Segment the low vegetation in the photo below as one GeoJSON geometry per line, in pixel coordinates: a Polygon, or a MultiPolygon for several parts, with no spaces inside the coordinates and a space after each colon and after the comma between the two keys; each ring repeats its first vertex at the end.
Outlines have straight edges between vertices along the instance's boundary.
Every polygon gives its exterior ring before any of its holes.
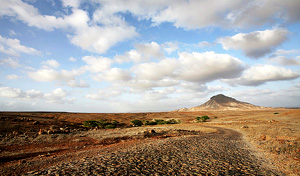
{"type": "Polygon", "coordinates": [[[131,122],[133,125],[134,126],[136,127],[144,125],[142,124],[144,123],[140,120],[137,119],[133,120],[131,122]]]}
{"type": "Polygon", "coordinates": [[[145,125],[155,125],[170,124],[178,124],[182,122],[179,120],[171,119],[169,120],[155,119],[151,121],[147,121],[146,120],[145,125]]]}
{"type": "Polygon", "coordinates": [[[201,117],[196,117],[197,122],[205,122],[209,119],[211,119],[206,115],[205,115],[201,117]]]}
{"type": "Polygon", "coordinates": [[[118,121],[114,120],[110,121],[101,119],[97,120],[88,120],[83,122],[83,126],[86,127],[96,127],[104,129],[113,129],[119,126],[120,123],[118,121]]]}

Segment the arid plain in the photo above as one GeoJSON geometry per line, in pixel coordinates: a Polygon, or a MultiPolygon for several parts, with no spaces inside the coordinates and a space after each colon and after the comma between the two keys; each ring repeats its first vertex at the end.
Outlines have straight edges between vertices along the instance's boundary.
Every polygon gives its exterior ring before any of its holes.
{"type": "Polygon", "coordinates": [[[98,113],[91,114],[87,113],[23,112],[1,112],[1,127],[0,156],[1,160],[0,171],[0,175],[15,175],[24,174],[39,170],[78,159],[78,160],[96,154],[93,152],[110,152],[120,150],[120,148],[129,148],[135,146],[140,143],[145,143],[157,140],[159,141],[182,136],[196,135],[208,133],[217,135],[218,127],[233,129],[243,134],[243,139],[252,146],[255,154],[265,159],[267,164],[285,174],[296,175],[300,173],[300,109],[271,108],[267,110],[227,111],[169,112],[145,113],[98,113]],[[82,123],[87,120],[100,120],[98,119],[116,120],[123,125],[114,129],[100,129],[83,127],[82,123]],[[181,124],[150,125],[138,127],[132,127],[131,120],[138,119],[144,121],[150,121],[154,119],[161,119],[166,120],[171,119],[180,120],[181,124]],[[206,115],[211,118],[205,122],[200,123],[195,120],[196,117],[206,115]],[[152,129],[156,133],[151,133],[152,129]]]}

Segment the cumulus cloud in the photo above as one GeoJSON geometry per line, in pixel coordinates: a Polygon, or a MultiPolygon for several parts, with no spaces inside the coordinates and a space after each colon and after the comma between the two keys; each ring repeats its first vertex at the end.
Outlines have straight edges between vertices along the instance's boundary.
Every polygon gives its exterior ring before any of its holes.
{"type": "Polygon", "coordinates": [[[0,87],[0,97],[13,98],[24,98],[28,99],[43,98],[44,96],[44,94],[40,91],[36,90],[32,90],[24,91],[18,88],[4,87],[0,87]]]}
{"type": "Polygon", "coordinates": [[[83,88],[85,87],[89,87],[88,83],[87,83],[84,81],[77,81],[77,77],[83,74],[85,71],[80,69],[68,71],[69,70],[62,70],[58,71],[50,68],[41,68],[40,70],[28,72],[28,75],[30,78],[40,82],[48,82],[57,81],[64,84],[65,82],[68,86],[73,87],[79,87],[83,88]]]}
{"type": "Polygon", "coordinates": [[[83,67],[86,71],[89,71],[93,73],[101,72],[109,69],[112,63],[112,60],[108,58],[104,57],[103,57],[86,56],[82,58],[83,61],[87,63],[87,65],[83,67]]]}
{"type": "Polygon", "coordinates": [[[269,57],[268,61],[270,62],[274,62],[281,65],[300,65],[300,56],[295,56],[295,54],[299,54],[300,52],[299,50],[277,50],[269,57]]]}
{"type": "Polygon", "coordinates": [[[52,59],[45,61],[41,64],[43,64],[47,66],[53,67],[54,68],[58,68],[60,65],[56,60],[52,59]]]}
{"type": "Polygon", "coordinates": [[[298,56],[295,58],[291,58],[284,56],[275,56],[277,57],[273,57],[269,59],[269,61],[277,63],[281,65],[300,65],[300,56],[298,56]]]}
{"type": "Polygon", "coordinates": [[[131,75],[129,71],[118,68],[112,68],[108,70],[94,76],[94,79],[100,81],[107,81],[111,82],[120,81],[127,81],[131,79],[131,75]]]}
{"type": "Polygon", "coordinates": [[[182,52],[184,53],[179,53],[179,59],[173,59],[167,58],[157,62],[142,63],[132,67],[131,70],[134,76],[132,80],[135,86],[140,87],[144,87],[138,85],[143,84],[145,88],[149,88],[151,86],[156,87],[163,83],[166,84],[174,85],[178,84],[178,81],[197,82],[205,83],[219,79],[226,78],[235,78],[239,76],[245,68],[243,62],[238,59],[226,54],[217,54],[213,52],[197,53],[198,52],[190,53],[182,52]],[[159,84],[155,84],[152,82],[161,83],[159,84]]]}
{"type": "Polygon", "coordinates": [[[86,81],[82,80],[77,81],[75,80],[69,80],[67,83],[68,86],[72,87],[76,87],[83,88],[90,87],[90,86],[86,81]]]}
{"type": "Polygon", "coordinates": [[[20,44],[20,40],[16,39],[5,38],[0,35],[0,52],[1,52],[8,55],[15,56],[19,56],[21,52],[22,53],[23,53],[35,55],[41,55],[41,52],[35,49],[30,47],[26,47],[26,46],[20,44]]]}
{"type": "Polygon", "coordinates": [[[130,62],[132,61],[138,63],[136,62],[140,62],[148,60],[148,58],[143,56],[142,53],[141,53],[136,50],[131,50],[127,52],[126,52],[122,55],[118,55],[114,57],[114,59],[117,63],[130,62]]]}
{"type": "Polygon", "coordinates": [[[1,59],[0,60],[0,65],[6,65],[13,68],[17,68],[17,67],[21,66],[21,65],[17,59],[8,58],[4,59],[5,58],[1,59]]]}
{"type": "Polygon", "coordinates": [[[20,0],[13,0],[11,1],[6,1],[1,3],[0,16],[9,16],[17,19],[25,23],[29,26],[33,26],[47,31],[52,31],[56,29],[61,29],[70,31],[71,34],[68,36],[73,44],[82,48],[83,49],[91,52],[102,53],[106,52],[109,48],[113,46],[119,42],[135,37],[138,35],[133,26],[129,26],[121,17],[116,16],[116,19],[112,23],[107,25],[103,20],[107,20],[108,16],[101,17],[102,21],[97,21],[97,14],[94,15],[95,21],[92,19],[90,19],[86,11],[79,9],[80,1],[72,0],[63,0],[63,7],[71,7],[69,15],[63,15],[59,17],[48,15],[41,15],[37,8],[24,2],[20,0]]]}
{"type": "Polygon", "coordinates": [[[261,31],[257,31],[246,34],[247,33],[240,33],[233,36],[223,37],[218,40],[218,42],[222,44],[223,48],[226,50],[231,49],[242,50],[245,54],[247,56],[253,58],[258,58],[266,55],[267,54],[271,53],[274,49],[285,41],[286,41],[289,33],[287,29],[281,28],[274,28],[276,29],[261,31]]]}
{"type": "Polygon", "coordinates": [[[98,92],[89,94],[86,95],[86,98],[94,100],[108,100],[108,99],[116,97],[121,95],[123,93],[119,90],[109,90],[103,89],[105,90],[99,90],[98,92]]]}
{"type": "Polygon", "coordinates": [[[195,52],[191,53],[184,52],[179,54],[179,63],[180,67],[176,71],[176,77],[183,80],[195,82],[209,82],[217,79],[226,78],[233,78],[239,76],[244,69],[244,63],[238,59],[226,54],[219,54],[212,52],[199,53],[195,52]]]}
{"type": "MultiPolygon", "coordinates": [[[[114,60],[119,63],[128,62],[137,62],[135,63],[148,61],[152,58],[156,59],[160,59],[164,57],[161,46],[155,42],[150,42],[152,43],[140,43],[135,45],[136,50],[131,50],[128,52],[126,52],[122,55],[118,55],[114,57],[114,60]]],[[[169,50],[171,49],[170,47],[169,50]]]]}
{"type": "Polygon", "coordinates": [[[20,78],[18,75],[12,74],[11,75],[7,75],[6,78],[12,80],[20,78]]]}
{"type": "Polygon", "coordinates": [[[76,62],[77,60],[77,59],[73,57],[69,57],[69,59],[68,60],[72,62],[76,62]]]}
{"type": "Polygon", "coordinates": [[[164,55],[161,50],[160,45],[159,45],[155,42],[150,42],[152,43],[138,44],[135,46],[138,51],[142,53],[143,53],[143,55],[150,57],[158,58],[162,58],[164,55]]]}
{"type": "Polygon", "coordinates": [[[111,14],[122,12],[130,12],[139,18],[144,19],[150,19],[153,23],[158,24],[165,22],[171,22],[177,27],[182,27],[188,29],[195,29],[210,26],[218,26],[230,28],[243,28],[257,26],[261,26],[265,24],[276,24],[275,19],[290,23],[299,21],[300,17],[300,13],[298,9],[300,5],[300,2],[295,0],[288,0],[284,1],[278,0],[255,0],[251,1],[241,0],[230,0],[225,2],[216,0],[201,0],[203,1],[192,0],[188,1],[182,0],[172,1],[174,0],[158,1],[152,1],[142,0],[138,1],[132,0],[125,1],[121,0],[112,0],[108,1],[102,0],[97,1],[103,6],[103,10],[111,14]],[[114,5],[118,3],[118,6],[114,5]]]}
{"type": "Polygon", "coordinates": [[[180,43],[176,42],[167,42],[162,45],[164,50],[169,54],[170,54],[179,49],[178,44],[180,43]]]}
{"type": "Polygon", "coordinates": [[[103,53],[105,52],[110,48],[115,45],[119,42],[132,38],[137,36],[137,34],[134,27],[126,25],[127,26],[104,26],[106,27],[94,26],[88,27],[84,29],[78,31],[75,35],[70,37],[72,43],[88,51],[98,53],[103,53]]]}
{"type": "Polygon", "coordinates": [[[289,69],[284,68],[271,65],[257,65],[251,67],[245,71],[244,72],[241,77],[235,79],[231,79],[223,80],[223,81],[232,85],[237,85],[254,86],[258,86],[271,81],[277,81],[290,80],[298,78],[300,75],[297,73],[289,69]]]}
{"type": "Polygon", "coordinates": [[[155,81],[160,80],[167,77],[171,77],[173,74],[177,66],[177,61],[174,59],[164,59],[157,63],[156,62],[152,62],[140,64],[137,65],[132,68],[133,73],[136,75],[136,79],[141,80],[153,80],[151,81],[157,80],[155,81]]]}

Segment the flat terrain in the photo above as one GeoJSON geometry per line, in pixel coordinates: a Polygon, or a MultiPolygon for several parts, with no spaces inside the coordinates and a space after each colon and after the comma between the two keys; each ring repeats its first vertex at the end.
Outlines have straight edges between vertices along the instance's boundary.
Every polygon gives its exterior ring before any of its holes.
{"type": "Polygon", "coordinates": [[[169,174],[173,175],[177,173],[186,174],[235,174],[274,175],[290,174],[299,175],[300,171],[299,165],[300,153],[300,109],[271,109],[258,111],[221,111],[140,113],[100,114],[66,113],[16,113],[4,112],[0,113],[1,136],[0,143],[0,175],[41,174],[89,174],[96,173],[105,175],[116,173],[139,174],[155,173],[159,175],[169,174]],[[116,120],[122,125],[116,129],[99,129],[82,127],[82,122],[89,120],[99,120],[97,119],[116,120]],[[129,122],[134,119],[146,120],[161,119],[173,119],[180,120],[182,124],[158,125],[152,126],[132,127],[129,122]],[[195,122],[195,117],[207,114],[210,118],[208,122],[200,123],[195,122]],[[42,134],[38,131],[49,132],[42,134]]]}

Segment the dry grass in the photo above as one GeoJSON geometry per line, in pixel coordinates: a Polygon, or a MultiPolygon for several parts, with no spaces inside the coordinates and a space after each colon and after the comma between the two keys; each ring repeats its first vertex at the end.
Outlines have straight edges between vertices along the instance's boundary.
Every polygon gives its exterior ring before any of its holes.
{"type": "MultiPolygon", "coordinates": [[[[7,119],[2,119],[3,125],[7,128],[2,128],[2,132],[11,133],[15,130],[14,125],[10,126],[7,124],[18,124],[21,128],[18,130],[22,132],[29,129],[38,132],[39,128],[46,128],[50,125],[61,123],[61,126],[68,124],[68,127],[74,123],[74,128],[77,128],[76,123],[80,123],[87,120],[95,120],[99,119],[116,120],[121,123],[125,123],[129,125],[131,121],[135,119],[146,120],[160,119],[167,120],[171,119],[180,120],[182,124],[147,126],[106,130],[95,130],[83,131],[73,134],[60,134],[55,138],[51,138],[56,135],[44,135],[33,138],[10,138],[21,145],[36,146],[34,143],[45,143],[48,147],[52,142],[55,149],[56,143],[60,141],[66,141],[66,146],[60,146],[60,148],[64,148],[68,147],[68,140],[70,144],[69,148],[73,150],[83,149],[85,146],[90,147],[100,144],[101,141],[110,143],[111,140],[121,140],[130,139],[134,136],[142,135],[143,131],[148,131],[152,129],[159,133],[163,131],[181,130],[198,131],[205,133],[215,132],[216,130],[204,126],[218,126],[230,128],[237,130],[243,133],[247,140],[251,142],[267,156],[271,159],[274,164],[290,175],[300,175],[300,109],[271,109],[267,110],[238,111],[211,111],[189,112],[168,112],[146,113],[122,113],[98,114],[94,113],[90,114],[78,113],[2,113],[2,117],[11,115],[21,117],[25,117],[40,121],[41,125],[32,125],[32,121],[28,122],[6,122],[7,119]],[[200,124],[195,122],[195,117],[204,115],[208,115],[211,119],[204,123],[200,124]],[[77,147],[73,146],[75,142],[77,147]],[[244,126],[248,128],[240,128],[244,126]],[[107,139],[110,141],[105,141],[107,139]]],[[[2,139],[1,145],[8,144],[11,142],[2,139]]],[[[7,155],[4,151],[0,155],[7,155]]]]}
{"type": "Polygon", "coordinates": [[[214,113],[224,116],[213,121],[207,124],[222,126],[235,129],[245,134],[246,138],[250,141],[257,147],[263,151],[273,162],[277,167],[279,167],[287,173],[290,174],[299,175],[300,173],[300,110],[284,109],[275,109],[277,110],[259,111],[243,111],[239,112],[235,111],[221,112],[214,113]]]}

